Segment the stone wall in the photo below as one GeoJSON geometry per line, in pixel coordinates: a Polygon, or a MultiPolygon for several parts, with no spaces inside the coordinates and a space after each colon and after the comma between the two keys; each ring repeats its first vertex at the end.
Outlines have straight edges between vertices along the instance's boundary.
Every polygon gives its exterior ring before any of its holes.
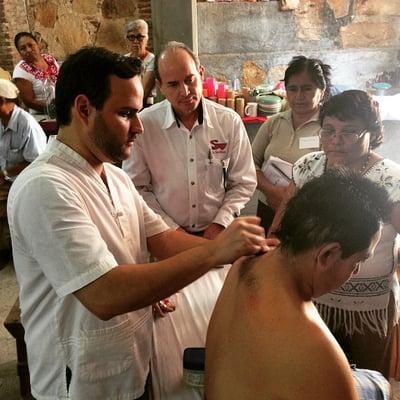
{"type": "Polygon", "coordinates": [[[293,56],[302,54],[306,56],[319,58],[333,67],[333,83],[349,87],[365,88],[373,81],[385,80],[398,85],[400,51],[400,1],[386,0],[300,0],[297,8],[293,11],[280,11],[278,2],[252,2],[212,3],[198,2],[197,7],[199,32],[198,37],[200,61],[206,66],[207,72],[221,79],[231,79],[235,76],[240,77],[243,84],[253,86],[263,83],[269,78],[273,81],[283,78],[283,74],[287,64],[293,56]]]}
{"type": "Polygon", "coordinates": [[[12,65],[20,60],[19,56],[14,47],[12,40],[15,34],[23,30],[39,32],[50,53],[62,60],[68,54],[85,45],[97,45],[106,47],[115,51],[123,53],[127,51],[124,28],[126,21],[140,17],[149,23],[149,33],[150,39],[149,43],[151,47],[151,11],[150,0],[0,0],[0,33],[1,37],[0,50],[0,66],[12,71],[12,65]]]}

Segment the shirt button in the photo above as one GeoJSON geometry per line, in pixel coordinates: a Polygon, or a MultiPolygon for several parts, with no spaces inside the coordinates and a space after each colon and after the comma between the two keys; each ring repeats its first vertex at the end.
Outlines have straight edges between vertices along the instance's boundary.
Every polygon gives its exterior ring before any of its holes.
{"type": "Polygon", "coordinates": [[[193,162],[195,160],[192,158],[190,158],[190,162],[193,162]]]}
{"type": "Polygon", "coordinates": [[[195,185],[195,182],[193,181],[191,181],[191,185],[195,185]]]}
{"type": "Polygon", "coordinates": [[[196,208],[196,205],[194,204],[193,203],[192,208],[196,208]]]}
{"type": "Polygon", "coordinates": [[[191,135],[190,134],[189,139],[192,139],[193,136],[191,135]]]}

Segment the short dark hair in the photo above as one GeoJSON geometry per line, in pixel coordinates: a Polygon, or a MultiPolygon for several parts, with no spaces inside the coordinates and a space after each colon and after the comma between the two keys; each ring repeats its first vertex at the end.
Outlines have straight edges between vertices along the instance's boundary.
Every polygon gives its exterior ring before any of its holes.
{"type": "Polygon", "coordinates": [[[87,96],[91,105],[99,111],[110,94],[110,76],[115,75],[120,78],[125,79],[129,79],[135,76],[140,76],[141,70],[141,61],[136,58],[122,56],[116,53],[100,47],[84,47],[68,57],[65,62],[61,65],[56,85],[56,96],[55,100],[57,121],[60,126],[68,125],[71,121],[71,109],[77,96],[83,94],[87,96]]]}
{"type": "Polygon", "coordinates": [[[19,51],[18,47],[18,43],[21,38],[24,37],[28,37],[32,39],[37,43],[38,43],[37,40],[33,34],[29,32],[27,32],[23,31],[25,32],[20,32],[16,34],[14,38],[14,42],[15,48],[19,51]]]}
{"type": "Polygon", "coordinates": [[[331,68],[329,64],[324,64],[321,60],[313,58],[308,58],[302,55],[293,57],[289,64],[285,72],[284,81],[286,86],[288,86],[290,78],[294,75],[296,75],[306,71],[309,77],[314,84],[320,89],[325,91],[323,100],[326,101],[330,97],[331,83],[331,68]]]}
{"type": "Polygon", "coordinates": [[[370,147],[373,149],[379,146],[383,141],[383,127],[379,110],[379,103],[372,98],[373,97],[366,92],[361,90],[348,90],[334,96],[321,107],[319,119],[322,127],[323,122],[326,117],[335,117],[342,121],[346,121],[358,119],[363,123],[365,128],[370,134],[370,147]]]}
{"type": "Polygon", "coordinates": [[[386,221],[393,205],[386,190],[372,181],[360,175],[342,168],[327,170],[323,175],[306,183],[288,203],[279,228],[275,233],[281,242],[281,248],[295,254],[317,247],[325,243],[336,242],[340,244],[342,251],[342,258],[346,258],[351,255],[368,247],[373,236],[378,230],[382,221],[386,221]]]}
{"type": "Polygon", "coordinates": [[[185,44],[181,42],[173,41],[169,41],[163,48],[155,57],[154,71],[156,79],[161,82],[161,80],[159,72],[159,60],[161,56],[165,53],[170,50],[177,51],[175,50],[181,49],[187,52],[191,57],[195,63],[196,67],[199,68],[200,66],[200,62],[198,57],[192,50],[192,49],[185,44]]]}

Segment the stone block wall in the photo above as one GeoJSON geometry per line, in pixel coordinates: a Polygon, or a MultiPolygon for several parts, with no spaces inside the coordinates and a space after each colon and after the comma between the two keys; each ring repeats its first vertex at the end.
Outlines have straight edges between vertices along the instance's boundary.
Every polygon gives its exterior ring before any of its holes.
{"type": "Polygon", "coordinates": [[[199,55],[208,72],[222,80],[228,80],[235,76],[241,78],[243,84],[251,86],[264,83],[269,78],[273,81],[283,78],[283,74],[287,64],[293,56],[302,54],[306,56],[319,58],[333,67],[333,83],[347,87],[365,88],[373,81],[385,80],[399,86],[400,46],[400,1],[384,0],[300,0],[297,8],[292,11],[280,11],[278,2],[274,1],[251,3],[247,2],[213,3],[201,2],[197,3],[199,55]]]}
{"type": "Polygon", "coordinates": [[[14,47],[13,38],[19,31],[36,31],[40,33],[43,41],[47,44],[47,51],[61,60],[68,54],[85,45],[97,45],[106,47],[120,53],[127,53],[127,48],[124,29],[126,22],[132,19],[141,18],[147,21],[149,25],[149,46],[151,46],[151,0],[0,0],[0,66],[10,71],[20,58],[14,47]]]}

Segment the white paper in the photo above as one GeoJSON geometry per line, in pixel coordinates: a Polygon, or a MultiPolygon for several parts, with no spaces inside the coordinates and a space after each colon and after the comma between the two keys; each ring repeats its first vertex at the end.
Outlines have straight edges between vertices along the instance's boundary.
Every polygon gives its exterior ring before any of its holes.
{"type": "Polygon", "coordinates": [[[264,163],[261,169],[267,179],[273,184],[279,186],[284,186],[284,187],[288,186],[292,178],[292,168],[293,164],[283,160],[278,157],[270,156],[268,160],[264,163]]]}
{"type": "Polygon", "coordinates": [[[311,136],[309,137],[303,137],[299,138],[299,149],[303,149],[318,148],[320,147],[319,137],[317,136],[311,136]]]}

